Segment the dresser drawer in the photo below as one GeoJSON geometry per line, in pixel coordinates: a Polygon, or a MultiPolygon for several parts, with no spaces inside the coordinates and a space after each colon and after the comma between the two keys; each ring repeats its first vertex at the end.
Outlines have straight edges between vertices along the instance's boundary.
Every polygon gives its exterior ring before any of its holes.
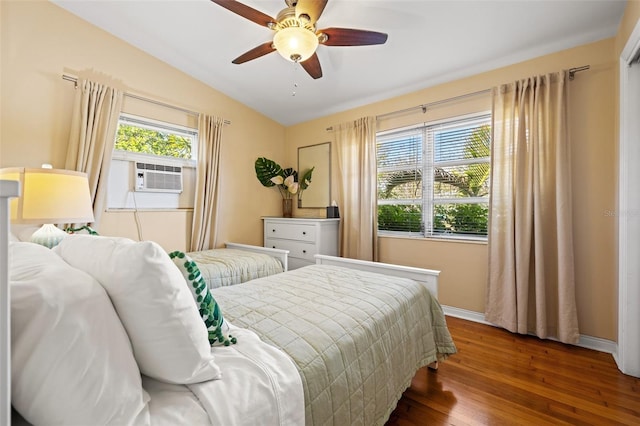
{"type": "Polygon", "coordinates": [[[318,249],[316,245],[297,241],[271,238],[267,238],[265,244],[266,247],[286,250],[290,250],[289,258],[295,258],[304,259],[315,263],[315,254],[318,254],[318,249]]]}
{"type": "Polygon", "coordinates": [[[298,224],[290,224],[270,222],[265,222],[265,238],[280,238],[285,239],[311,242],[315,242],[316,238],[316,228],[314,225],[298,224]]]}

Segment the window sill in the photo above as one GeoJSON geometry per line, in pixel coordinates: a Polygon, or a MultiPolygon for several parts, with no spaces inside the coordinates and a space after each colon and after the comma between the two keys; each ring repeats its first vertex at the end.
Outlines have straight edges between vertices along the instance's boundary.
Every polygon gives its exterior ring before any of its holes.
{"type": "Polygon", "coordinates": [[[406,235],[390,233],[381,233],[379,232],[377,236],[380,238],[407,239],[410,240],[424,240],[436,242],[459,243],[469,244],[488,245],[488,239],[476,238],[463,237],[445,236],[435,236],[427,237],[416,235],[412,236],[410,235],[406,235]]]}

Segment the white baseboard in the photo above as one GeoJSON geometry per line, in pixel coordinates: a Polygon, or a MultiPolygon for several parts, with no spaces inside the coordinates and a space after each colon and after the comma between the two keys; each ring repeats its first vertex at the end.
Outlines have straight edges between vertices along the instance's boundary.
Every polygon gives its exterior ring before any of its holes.
{"type": "Polygon", "coordinates": [[[590,336],[580,335],[580,339],[577,345],[578,346],[598,351],[612,354],[614,356],[614,360],[617,356],[617,343],[609,340],[590,336]]]}
{"type": "Polygon", "coordinates": [[[442,306],[445,315],[446,315],[463,319],[471,321],[488,325],[493,325],[485,320],[483,313],[472,311],[454,307],[448,306],[442,306]]]}
{"type": "MultiPolygon", "coordinates": [[[[582,347],[598,351],[612,354],[617,359],[617,343],[609,340],[590,336],[580,335],[579,343],[576,346],[582,347]]],[[[483,313],[463,309],[449,306],[442,306],[443,310],[446,315],[484,324],[494,326],[496,326],[486,321],[483,313]]]]}

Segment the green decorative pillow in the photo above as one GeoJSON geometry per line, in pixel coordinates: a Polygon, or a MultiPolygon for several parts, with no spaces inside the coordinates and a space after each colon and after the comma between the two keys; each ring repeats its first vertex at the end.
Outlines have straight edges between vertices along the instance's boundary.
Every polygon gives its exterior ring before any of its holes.
{"type": "Polygon", "coordinates": [[[179,251],[169,253],[170,257],[183,274],[187,283],[198,306],[200,314],[207,328],[209,341],[212,346],[217,345],[223,345],[227,346],[237,342],[236,338],[230,335],[224,336],[229,327],[224,323],[224,319],[219,306],[213,297],[201,275],[199,268],[193,260],[183,252],[179,251]]]}

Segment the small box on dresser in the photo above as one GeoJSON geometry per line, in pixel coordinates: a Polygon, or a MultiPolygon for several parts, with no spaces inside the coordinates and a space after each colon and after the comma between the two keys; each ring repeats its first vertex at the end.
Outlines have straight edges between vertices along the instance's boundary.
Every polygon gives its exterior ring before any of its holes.
{"type": "Polygon", "coordinates": [[[339,256],[339,225],[340,219],[336,218],[331,219],[263,217],[264,225],[264,246],[266,247],[289,250],[289,269],[296,269],[308,265],[315,264],[315,254],[339,256]]]}

